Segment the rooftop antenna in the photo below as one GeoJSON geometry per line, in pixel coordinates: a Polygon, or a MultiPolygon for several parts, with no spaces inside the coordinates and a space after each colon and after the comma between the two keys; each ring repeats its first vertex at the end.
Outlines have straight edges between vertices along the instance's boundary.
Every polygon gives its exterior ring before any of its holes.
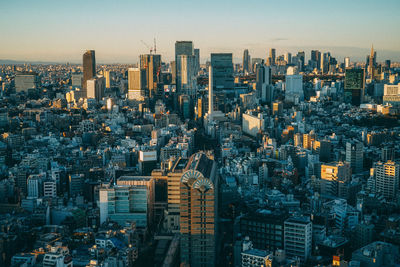
{"type": "Polygon", "coordinates": [[[156,38],[154,38],[154,54],[157,54],[156,43],[156,38]]]}

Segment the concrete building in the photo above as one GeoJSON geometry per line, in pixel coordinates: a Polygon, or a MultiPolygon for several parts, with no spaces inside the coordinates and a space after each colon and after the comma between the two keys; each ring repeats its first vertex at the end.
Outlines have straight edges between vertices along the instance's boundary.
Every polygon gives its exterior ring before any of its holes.
{"type": "Polygon", "coordinates": [[[351,141],[346,143],[346,162],[350,163],[350,166],[352,170],[352,173],[358,173],[362,171],[363,171],[363,159],[364,161],[363,153],[364,147],[362,143],[357,141],[351,141]]]}
{"type": "Polygon", "coordinates": [[[357,262],[362,267],[369,267],[392,266],[396,266],[396,260],[394,256],[399,254],[399,248],[389,243],[382,242],[380,241],[376,241],[357,250],[352,253],[352,262],[357,262]]]}
{"type": "Polygon", "coordinates": [[[256,116],[251,114],[245,113],[242,116],[242,131],[245,133],[254,137],[256,137],[259,132],[264,130],[264,119],[262,114],[261,113],[256,116]]]}
{"type": "Polygon", "coordinates": [[[324,194],[334,196],[339,196],[339,190],[340,184],[344,184],[349,182],[351,178],[351,171],[350,164],[346,162],[334,162],[330,163],[321,165],[321,194],[324,194]]]}
{"type": "Polygon", "coordinates": [[[251,249],[244,251],[241,253],[242,257],[242,267],[271,267],[272,265],[273,257],[272,253],[268,253],[267,251],[256,249],[251,249]]]}
{"type": "Polygon", "coordinates": [[[384,87],[383,104],[386,105],[390,104],[391,105],[396,108],[400,107],[400,83],[396,84],[398,85],[393,85],[385,84],[384,87]]]}
{"type": "Polygon", "coordinates": [[[104,77],[102,76],[98,76],[91,79],[87,80],[86,91],[87,92],[86,95],[88,99],[95,99],[98,101],[100,101],[104,96],[104,94],[106,86],[106,82],[104,77]]]}
{"type": "Polygon", "coordinates": [[[112,186],[104,186],[100,188],[99,193],[100,219],[100,223],[106,222],[108,220],[114,221],[122,225],[129,221],[135,222],[137,227],[144,229],[152,225],[154,196],[154,181],[151,177],[141,176],[121,176],[117,181],[116,185],[112,186]]]}
{"type": "Polygon", "coordinates": [[[265,102],[269,104],[272,102],[274,97],[273,92],[271,68],[263,64],[257,64],[256,67],[256,87],[257,97],[261,99],[262,102],[265,102]]]}
{"type": "Polygon", "coordinates": [[[312,223],[308,217],[291,217],[285,221],[284,226],[284,244],[286,255],[290,257],[298,257],[300,260],[305,261],[310,257],[312,248],[312,223]]]}
{"type": "Polygon", "coordinates": [[[148,88],[146,88],[146,71],[145,69],[135,68],[129,68],[128,71],[128,100],[144,101],[146,96],[148,96],[148,88]]]}
{"type": "Polygon", "coordinates": [[[376,191],[382,193],[384,197],[388,200],[393,200],[398,195],[399,189],[399,185],[400,165],[393,161],[388,160],[386,163],[378,162],[373,165],[375,177],[375,185],[376,191]]]}

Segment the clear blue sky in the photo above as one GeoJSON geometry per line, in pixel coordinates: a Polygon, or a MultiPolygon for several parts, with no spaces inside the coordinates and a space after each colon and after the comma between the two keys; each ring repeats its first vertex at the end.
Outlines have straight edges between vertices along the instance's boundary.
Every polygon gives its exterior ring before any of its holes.
{"type": "Polygon", "coordinates": [[[287,51],[294,53],[299,50],[305,50],[307,59],[311,49],[329,51],[341,61],[345,55],[354,60],[363,60],[369,52],[372,42],[378,54],[378,62],[388,58],[400,62],[400,0],[394,0],[250,0],[203,0],[199,1],[187,0],[106,0],[14,0],[10,1],[2,0],[0,4],[0,28],[2,35],[0,43],[0,59],[57,61],[62,62],[80,62],[82,53],[87,49],[95,49],[97,62],[111,62],[136,63],[138,55],[149,51],[141,40],[151,45],[156,36],[158,51],[166,61],[171,60],[174,54],[174,41],[179,40],[192,40],[200,52],[202,61],[206,60],[211,52],[233,52],[235,58],[240,59],[245,48],[249,49],[251,57],[265,57],[270,47],[276,48],[279,55],[287,51]]]}

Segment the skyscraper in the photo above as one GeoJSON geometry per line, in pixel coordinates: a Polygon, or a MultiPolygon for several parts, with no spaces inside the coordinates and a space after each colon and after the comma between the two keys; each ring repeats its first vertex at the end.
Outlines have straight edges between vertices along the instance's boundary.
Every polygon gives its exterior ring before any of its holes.
{"type": "Polygon", "coordinates": [[[256,67],[256,85],[257,97],[261,98],[262,102],[267,102],[269,105],[273,100],[273,87],[271,86],[272,82],[271,68],[263,64],[257,64],[256,67]]]}
{"type": "Polygon", "coordinates": [[[196,57],[193,55],[178,55],[176,64],[177,72],[181,73],[177,77],[177,85],[180,89],[180,95],[187,95],[194,99],[197,91],[196,67],[196,57]]]}
{"type": "Polygon", "coordinates": [[[145,88],[148,90],[150,98],[154,98],[156,94],[157,86],[157,85],[159,81],[159,75],[161,72],[161,55],[151,54],[142,54],[144,55],[140,55],[140,69],[144,69],[146,72],[146,81],[145,88]]]}
{"type": "Polygon", "coordinates": [[[200,49],[194,49],[195,61],[195,70],[196,76],[200,70],[200,49]]]}
{"type": "Polygon", "coordinates": [[[346,162],[350,163],[350,167],[351,167],[353,173],[358,173],[362,171],[363,169],[363,150],[364,148],[362,143],[358,141],[351,141],[346,143],[346,162]]]}
{"type": "Polygon", "coordinates": [[[374,75],[376,64],[376,52],[374,51],[373,44],[371,47],[370,57],[369,55],[368,69],[368,73],[371,79],[374,79],[374,75]]]}
{"type": "Polygon", "coordinates": [[[186,168],[181,178],[180,193],[180,221],[181,243],[181,262],[192,267],[201,266],[215,266],[216,262],[217,211],[218,203],[217,199],[218,189],[217,164],[205,154],[200,152],[191,156],[186,166],[186,168]]]}
{"type": "Polygon", "coordinates": [[[345,68],[349,68],[350,66],[350,58],[349,57],[345,57],[344,60],[344,62],[345,68]]]}
{"type": "Polygon", "coordinates": [[[365,82],[365,69],[360,69],[348,68],[345,70],[344,93],[344,102],[346,103],[350,103],[354,105],[360,105],[363,99],[364,94],[365,82]]]}
{"type": "Polygon", "coordinates": [[[249,73],[251,68],[250,67],[250,57],[248,49],[245,49],[243,55],[243,72],[245,73],[249,73]]]}
{"type": "MultiPolygon", "coordinates": [[[[185,55],[190,56],[194,55],[193,41],[176,41],[175,46],[175,58],[176,66],[178,63],[178,57],[181,55],[185,55]]],[[[179,95],[181,89],[178,84],[178,80],[180,80],[181,72],[181,70],[177,67],[176,68],[176,86],[177,84],[176,90],[179,95]]]]}
{"type": "Polygon", "coordinates": [[[95,51],[93,50],[87,50],[83,55],[83,71],[82,90],[82,97],[86,98],[88,96],[86,95],[87,83],[86,85],[87,80],[91,79],[96,76],[96,70],[95,51]]]}
{"type": "Polygon", "coordinates": [[[148,94],[145,86],[146,84],[146,71],[145,69],[135,68],[129,68],[128,71],[128,99],[132,100],[143,101],[148,94]]]}
{"type": "Polygon", "coordinates": [[[399,189],[399,184],[400,168],[399,164],[389,160],[385,163],[381,162],[374,163],[375,175],[376,187],[376,191],[382,193],[384,197],[388,200],[393,200],[397,196],[399,189]]]}
{"type": "Polygon", "coordinates": [[[318,70],[320,69],[321,65],[321,52],[318,50],[311,50],[311,60],[316,63],[317,66],[316,66],[318,70]]]}
{"type": "Polygon", "coordinates": [[[285,52],[284,59],[285,60],[287,64],[291,64],[292,62],[292,54],[288,52],[286,54],[285,52]]]}
{"type": "Polygon", "coordinates": [[[232,59],[232,53],[211,53],[211,65],[213,69],[212,75],[213,87],[213,91],[216,99],[215,103],[218,108],[217,110],[221,110],[224,111],[225,99],[227,95],[227,91],[234,89],[233,64],[232,59]]]}
{"type": "Polygon", "coordinates": [[[267,65],[272,66],[274,66],[276,61],[276,49],[274,48],[270,48],[269,55],[267,63],[267,65]]]}

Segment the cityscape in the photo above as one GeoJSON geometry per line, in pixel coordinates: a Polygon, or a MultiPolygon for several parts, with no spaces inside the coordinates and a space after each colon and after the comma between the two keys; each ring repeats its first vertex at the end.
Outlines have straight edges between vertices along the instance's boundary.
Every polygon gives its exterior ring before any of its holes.
{"type": "MultiPolygon", "coordinates": [[[[400,266],[400,43],[393,31],[400,19],[391,15],[400,7],[397,1],[385,0],[381,2],[355,0],[343,14],[344,20],[363,16],[370,35],[355,31],[350,20],[348,29],[331,30],[332,37],[319,35],[321,42],[315,42],[306,32],[302,39],[298,32],[312,20],[309,16],[290,29],[294,34],[288,39],[279,34],[264,39],[259,21],[272,22],[264,26],[286,31],[285,25],[273,25],[276,14],[265,17],[254,8],[255,4],[284,8],[287,3],[216,1],[203,26],[218,22],[207,37],[192,23],[212,2],[159,2],[157,8],[147,3],[127,3],[121,0],[109,6],[110,13],[117,8],[122,13],[108,15],[107,22],[97,21],[102,36],[72,34],[65,30],[53,31],[54,25],[64,25],[73,32],[76,23],[94,26],[80,9],[70,15],[65,3],[25,1],[3,5],[10,10],[0,22],[18,19],[5,30],[5,40],[0,47],[0,266],[25,267],[154,267],[282,267],[307,266],[374,267],[400,266]],[[129,36],[134,51],[125,54],[125,46],[110,51],[100,39],[107,35],[116,37],[121,29],[117,21],[126,19],[124,7],[136,6],[157,26],[142,25],[141,14],[135,19],[134,37],[129,36]],[[259,23],[241,34],[237,25],[237,42],[234,49],[231,32],[235,32],[236,18],[227,16],[230,4],[232,14],[254,10],[253,15],[243,14],[244,24],[259,23]],[[387,25],[387,30],[375,27],[367,20],[375,14],[378,21],[384,9],[387,15],[378,22],[387,25]],[[70,43],[54,47],[59,32],[68,37],[79,49],[70,43]],[[192,16],[171,18],[167,15],[197,8],[192,16]],[[49,31],[34,38],[29,31],[34,28],[49,31]],[[141,30],[157,32],[159,26],[162,30],[149,39],[149,33],[140,35],[141,30]],[[180,25],[175,30],[166,22],[169,18],[180,25]],[[41,9],[40,18],[27,12],[41,9]],[[392,31],[384,43],[380,34],[388,32],[392,31]],[[76,22],[65,22],[63,16],[71,16],[76,22]],[[349,36],[347,45],[341,34],[349,36]]],[[[298,16],[295,12],[315,4],[315,10],[328,7],[333,11],[344,7],[346,1],[338,0],[337,7],[311,0],[301,0],[286,14],[288,23],[298,16]]],[[[321,28],[334,26],[334,21],[323,21],[321,28]]],[[[93,6],[99,20],[104,11],[93,6]]]]}

